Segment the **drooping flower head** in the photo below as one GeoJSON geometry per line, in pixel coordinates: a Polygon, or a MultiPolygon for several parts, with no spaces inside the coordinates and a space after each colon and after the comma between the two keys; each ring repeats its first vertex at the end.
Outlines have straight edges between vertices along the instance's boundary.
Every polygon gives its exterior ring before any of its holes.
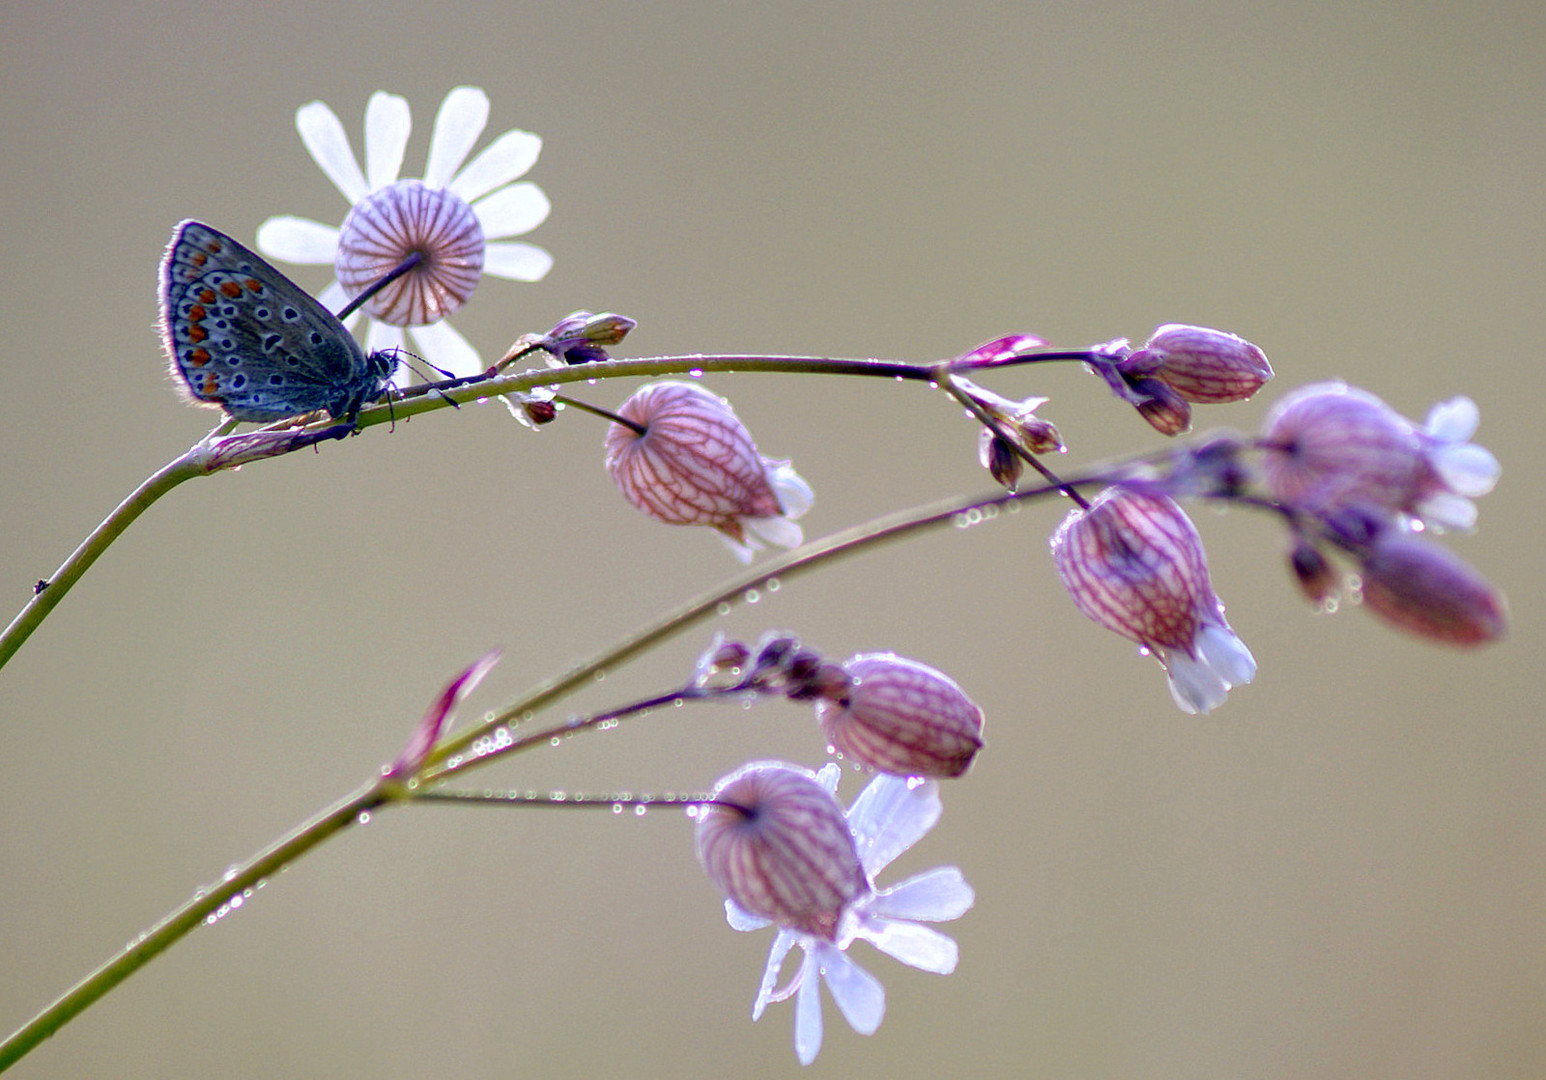
{"type": "Polygon", "coordinates": [[[1394,627],[1445,645],[1476,646],[1503,638],[1508,620],[1504,598],[1473,568],[1445,548],[1399,528],[1386,528],[1376,537],[1360,562],[1362,605],[1394,627]]]}
{"type": "Polygon", "coordinates": [[[1141,645],[1155,656],[1167,672],[1172,695],[1178,707],[1190,714],[1209,712],[1223,702],[1229,688],[1252,680],[1256,667],[1253,657],[1225,620],[1223,606],[1212,589],[1205,552],[1194,524],[1174,501],[1165,496],[1118,486],[1105,489],[1087,509],[1072,510],[1053,536],[1051,546],[1059,577],[1080,611],[1095,622],[1141,645]]]}
{"type": "Polygon", "coordinates": [[[615,422],[608,429],[606,466],[628,501],[647,515],[668,524],[712,526],[724,537],[734,554],[745,563],[764,543],[793,548],[803,542],[803,533],[794,520],[804,514],[812,502],[811,489],[787,462],[763,458],[728,402],[695,383],[668,380],[644,385],[619,410],[619,415],[643,428],[643,433],[615,422]]]}
{"type": "Polygon", "coordinates": [[[753,1020],[759,1019],[768,1004],[796,996],[795,1050],[802,1065],[813,1062],[824,1038],[819,986],[823,980],[846,1019],[861,1034],[873,1034],[884,1016],[885,999],[880,983],[846,956],[847,948],[861,938],[900,961],[929,972],[949,974],[958,962],[955,941],[919,923],[958,919],[976,898],[956,867],[939,867],[877,892],[873,877],[932,828],[942,813],[937,784],[878,775],[844,815],[833,797],[840,772],[833,764],[816,775],[792,765],[765,761],[744,767],[716,785],[716,798],[737,807],[706,805],[698,815],[697,844],[700,859],[712,880],[724,891],[727,920],[737,931],[779,926],[753,1009],[753,1020]],[[785,987],[777,987],[784,958],[796,945],[805,954],[799,970],[785,987]],[[842,821],[846,842],[838,841],[833,822],[842,821]]]}
{"type": "Polygon", "coordinates": [[[983,712],[952,679],[932,667],[888,653],[858,655],[842,663],[849,682],[835,685],[816,703],[816,717],[833,748],[848,758],[877,771],[901,776],[956,777],[965,772],[982,746],[983,712]]]}
{"type": "Polygon", "coordinates": [[[1341,382],[1323,382],[1299,388],[1274,406],[1266,418],[1263,431],[1265,482],[1275,498],[1295,508],[1327,520],[1348,509],[1376,510],[1445,528],[1468,530],[1474,526],[1477,511],[1470,499],[1491,490],[1499,473],[1497,460],[1485,449],[1467,441],[1478,425],[1478,412],[1471,400],[1460,397],[1434,407],[1421,430],[1377,397],[1341,382]]]}
{"type": "Polygon", "coordinates": [[[366,108],[363,172],[352,153],[341,122],[323,102],[313,102],[297,110],[296,125],[309,152],[352,205],[339,229],[294,216],[273,216],[258,229],[258,248],[272,257],[300,264],[332,264],[338,279],[321,294],[321,302],[333,312],[415,252],[420,264],[369,299],[364,308],[372,318],[366,337],[367,352],[403,346],[406,327],[426,360],[459,376],[484,370],[477,351],[442,320],[465,303],[484,273],[521,281],[540,281],[553,263],[548,253],[527,243],[497,242],[529,231],[546,219],[550,206],[541,189],[528,182],[514,183],[534,164],[541,147],[540,137],[517,129],[504,133],[462,168],[487,119],[490,102],[480,89],[462,86],[448,93],[435,122],[424,179],[397,178],[412,123],[406,100],[378,91],[366,108]]]}

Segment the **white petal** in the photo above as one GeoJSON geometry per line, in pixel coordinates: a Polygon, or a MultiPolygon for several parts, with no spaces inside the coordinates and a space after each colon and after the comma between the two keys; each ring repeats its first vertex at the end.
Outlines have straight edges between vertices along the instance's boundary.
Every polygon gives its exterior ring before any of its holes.
{"type": "Polygon", "coordinates": [[[429,325],[410,327],[409,332],[425,360],[436,367],[449,372],[454,377],[474,375],[486,370],[477,351],[456,331],[447,323],[443,321],[429,325]]]}
{"type": "Polygon", "coordinates": [[[738,561],[745,565],[750,565],[756,551],[762,550],[762,546],[753,542],[742,543],[723,533],[717,531],[716,534],[738,561]]]}
{"type": "MultiPolygon", "coordinates": [[[[759,988],[759,992],[754,1002],[752,1017],[754,1021],[758,1020],[770,1001],[775,990],[783,961],[790,950],[798,941],[797,936],[789,931],[781,930],[774,939],[759,988]]],[[[809,962],[809,954],[804,958],[809,962]]]]}
{"type": "Polygon", "coordinates": [[[1415,508],[1424,523],[1441,531],[1470,532],[1474,530],[1478,516],[1478,509],[1468,497],[1449,492],[1441,492],[1430,496],[1419,502],[1415,508]]]}
{"type": "Polygon", "coordinates": [[[449,188],[469,203],[510,182],[525,174],[537,160],[542,146],[542,138],[532,133],[519,130],[512,130],[503,134],[486,148],[452,180],[449,188]]]}
{"type": "Polygon", "coordinates": [[[256,239],[258,249],[270,258],[302,265],[331,265],[337,254],[340,230],[309,219],[286,215],[270,217],[258,229],[256,239]]]}
{"type": "Polygon", "coordinates": [[[814,496],[811,487],[793,468],[791,462],[763,459],[767,479],[774,492],[785,517],[792,520],[802,517],[813,506],[814,496]]]}
{"type": "Polygon", "coordinates": [[[367,107],[365,121],[365,155],[367,179],[372,192],[394,183],[399,175],[405,147],[411,131],[411,115],[406,99],[379,91],[372,95],[367,107]]]}
{"type": "Polygon", "coordinates": [[[936,868],[908,879],[891,888],[879,891],[870,905],[870,912],[879,917],[937,922],[956,919],[970,909],[975,899],[975,892],[964,880],[962,873],[956,866],[936,868]]]}
{"type": "Polygon", "coordinates": [[[473,87],[457,87],[449,93],[442,104],[435,121],[424,179],[425,186],[435,188],[446,188],[485,126],[489,109],[488,98],[481,89],[473,87]]]}
{"type": "MultiPolygon", "coordinates": [[[[788,549],[799,547],[803,542],[803,531],[799,525],[783,517],[741,517],[740,521],[747,534],[770,545],[788,549]]],[[[760,545],[752,545],[760,549],[760,545]]]]}
{"type": "Polygon", "coordinates": [[[1195,660],[1182,654],[1168,658],[1167,669],[1170,690],[1176,706],[1189,715],[1206,714],[1225,702],[1228,686],[1213,668],[1200,658],[1195,660]]]}
{"type": "Polygon", "coordinates": [[[539,187],[532,183],[523,181],[501,188],[472,205],[486,239],[499,239],[523,234],[539,226],[550,213],[551,203],[539,187]]]}
{"type": "MultiPolygon", "coordinates": [[[[752,931],[759,930],[771,925],[771,920],[745,911],[731,899],[725,899],[726,920],[732,928],[738,931],[752,931]]],[[[513,412],[516,406],[511,405],[513,412]]]]}
{"type": "Polygon", "coordinates": [[[822,966],[823,975],[834,1000],[853,1029],[863,1035],[872,1034],[882,1022],[885,1006],[884,991],[879,981],[861,968],[835,947],[821,942],[816,950],[822,966]]]}
{"type": "Polygon", "coordinates": [[[816,773],[815,780],[831,794],[835,796],[841,777],[841,768],[836,762],[828,762],[816,773]]]}
{"type": "Polygon", "coordinates": [[[928,832],[937,822],[942,812],[937,781],[921,783],[883,774],[870,782],[848,811],[848,820],[862,864],[871,878],[928,832]]]}
{"type": "Polygon", "coordinates": [[[350,149],[342,124],[328,106],[320,101],[315,101],[301,107],[297,112],[296,126],[306,148],[320,167],[351,204],[361,201],[370,192],[365,179],[350,149]]]}
{"type": "Polygon", "coordinates": [[[545,250],[530,244],[518,242],[492,242],[485,244],[483,273],[511,280],[527,282],[535,282],[546,276],[553,264],[553,257],[545,250]]]}
{"type": "MultiPolygon", "coordinates": [[[[348,304],[350,298],[339,282],[335,278],[317,297],[320,303],[330,312],[336,315],[340,311],[348,304]]],[[[357,310],[344,320],[345,326],[351,329],[358,324],[359,319],[364,316],[357,310]]]]}
{"type": "Polygon", "coordinates": [[[959,957],[959,948],[953,939],[939,932],[912,922],[897,922],[881,919],[862,930],[860,935],[881,951],[915,968],[937,974],[949,974],[955,970],[959,957]]]}
{"type": "Polygon", "coordinates": [[[812,1064],[819,1052],[823,1037],[823,1026],[819,991],[820,980],[814,955],[808,951],[802,969],[802,981],[797,995],[794,1040],[796,1054],[802,1065],[812,1064]]]}
{"type": "Polygon", "coordinates": [[[1496,484],[1501,472],[1501,465],[1492,453],[1479,445],[1471,443],[1438,447],[1429,454],[1430,462],[1442,481],[1455,492],[1463,496],[1476,497],[1487,494],[1496,484]]]}
{"type": "Polygon", "coordinates": [[[1459,443],[1464,442],[1474,434],[1479,425],[1479,409],[1472,400],[1463,395],[1447,401],[1436,404],[1430,411],[1426,419],[1426,433],[1441,442],[1459,443]]]}
{"type": "Polygon", "coordinates": [[[1227,627],[1209,624],[1205,625],[1197,640],[1197,647],[1203,658],[1229,687],[1247,684],[1253,680],[1257,667],[1254,657],[1241,639],[1227,627]]]}

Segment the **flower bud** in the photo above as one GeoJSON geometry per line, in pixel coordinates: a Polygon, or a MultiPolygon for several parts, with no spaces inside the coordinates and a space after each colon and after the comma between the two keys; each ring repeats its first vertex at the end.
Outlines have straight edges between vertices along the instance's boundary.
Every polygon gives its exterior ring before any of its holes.
{"type": "Polygon", "coordinates": [[[1290,568],[1301,591],[1311,603],[1319,607],[1325,607],[1336,596],[1340,582],[1340,577],[1331,563],[1320,550],[1302,536],[1295,540],[1289,555],[1290,568]]]}
{"type": "Polygon", "coordinates": [[[877,771],[902,776],[954,777],[965,772],[982,745],[983,711],[948,677],[931,667],[887,653],[854,656],[842,666],[852,682],[832,696],[817,702],[815,716],[832,746],[847,757],[877,771]]]}
{"type": "Polygon", "coordinates": [[[618,345],[637,324],[636,320],[611,313],[596,314],[586,311],[576,311],[562,319],[536,342],[557,360],[570,365],[610,359],[605,347],[618,345]]]}
{"type": "Polygon", "coordinates": [[[1173,699],[1187,713],[1207,712],[1222,703],[1230,686],[1250,682],[1256,672],[1254,658],[1224,620],[1223,606],[1212,589],[1206,557],[1196,528],[1177,504],[1167,497],[1114,486],[1103,491],[1088,510],[1074,509],[1053,535],[1051,546],[1059,577],[1080,611],[1092,620],[1150,650],[1168,673],[1173,699]]]}
{"type": "Polygon", "coordinates": [[[1011,492],[1017,490],[1018,481],[1023,472],[1024,462],[1006,441],[987,428],[982,428],[979,437],[979,459],[982,465],[987,468],[994,480],[1011,492]]]}
{"type": "Polygon", "coordinates": [[[1191,407],[1181,394],[1160,380],[1151,378],[1133,380],[1132,389],[1146,398],[1135,406],[1141,416],[1156,430],[1167,436],[1175,436],[1186,433],[1191,428],[1191,407]]]}
{"type": "Polygon", "coordinates": [[[1409,534],[1390,529],[1376,538],[1367,556],[1361,561],[1363,605],[1396,628],[1445,644],[1473,646],[1499,639],[1506,633],[1507,615],[1503,597],[1474,569],[1446,549],[1409,534]]]}
{"type": "Polygon", "coordinates": [[[807,511],[813,498],[809,487],[787,463],[761,458],[748,432],[726,401],[694,383],[663,381],[641,387],[621,408],[618,414],[644,428],[642,433],[621,424],[612,423],[607,435],[607,468],[629,502],[652,518],[670,524],[712,526],[724,536],[737,557],[746,563],[763,542],[792,548],[804,541],[802,531],[792,520],[807,511]]]}
{"type": "Polygon", "coordinates": [[[1165,383],[1188,402],[1203,404],[1235,402],[1250,399],[1274,374],[1261,349],[1235,335],[1214,329],[1178,324],[1167,324],[1158,328],[1145,345],[1116,365],[1125,374],[1145,376],[1165,383]]]}
{"type": "Polygon", "coordinates": [[[699,861],[718,889],[745,912],[773,921],[777,925],[829,941],[835,940],[839,920],[848,904],[871,891],[844,813],[834,797],[808,771],[776,762],[751,763],[721,780],[715,790],[715,803],[701,806],[696,825],[696,845],[699,861]]]}

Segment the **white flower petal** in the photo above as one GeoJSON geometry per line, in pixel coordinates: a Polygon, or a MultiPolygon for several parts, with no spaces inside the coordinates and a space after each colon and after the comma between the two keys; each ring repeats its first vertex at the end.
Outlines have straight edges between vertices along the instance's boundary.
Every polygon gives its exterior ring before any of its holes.
{"type": "Polygon", "coordinates": [[[379,91],[371,96],[367,107],[365,121],[365,154],[367,181],[372,192],[394,183],[399,175],[405,148],[411,131],[411,114],[406,99],[379,91]]]}
{"type": "MultiPolygon", "coordinates": [[[[771,1000],[776,987],[782,964],[790,949],[797,943],[798,939],[794,933],[782,929],[775,937],[753,1007],[752,1017],[754,1021],[758,1020],[771,1000]]],[[[808,954],[804,959],[809,960],[808,954]]]]}
{"type": "Polygon", "coordinates": [[[953,939],[933,929],[911,922],[880,919],[862,929],[861,935],[878,949],[900,961],[918,969],[937,974],[950,974],[955,970],[959,957],[959,948],[953,939]]]}
{"type": "MultiPolygon", "coordinates": [[[[318,301],[330,312],[336,315],[340,311],[347,305],[350,299],[343,287],[335,278],[317,297],[318,301]]],[[[353,329],[364,315],[358,309],[343,321],[347,328],[353,329]]]]}
{"type": "Polygon", "coordinates": [[[744,565],[749,565],[753,559],[755,552],[762,549],[762,545],[751,543],[742,543],[723,533],[717,531],[716,534],[736,559],[744,565]]]}
{"type": "Polygon", "coordinates": [[[553,257],[545,250],[530,244],[518,242],[491,242],[485,244],[483,273],[511,280],[527,282],[535,282],[546,276],[553,264],[553,257]]]}
{"type": "Polygon", "coordinates": [[[963,915],[974,904],[975,892],[965,881],[958,867],[948,866],[936,868],[908,879],[891,888],[879,891],[869,907],[871,913],[882,918],[916,920],[936,922],[953,920],[963,915]]]}
{"type": "Polygon", "coordinates": [[[486,239],[500,239],[523,234],[540,225],[551,212],[551,203],[539,187],[531,182],[522,181],[503,187],[472,205],[486,239]]]}
{"type": "Polygon", "coordinates": [[[301,265],[332,265],[338,249],[340,230],[309,219],[286,215],[270,217],[257,229],[256,244],[260,251],[270,258],[301,265]]]}
{"type": "MultiPolygon", "coordinates": [[[[725,905],[727,921],[732,928],[739,931],[752,931],[759,930],[771,925],[771,920],[748,912],[743,909],[732,900],[726,898],[725,905]]],[[[509,402],[507,397],[507,402],[514,413],[516,408],[515,404],[509,402]]]]}
{"type": "Polygon", "coordinates": [[[848,811],[848,820],[863,867],[872,878],[899,855],[913,845],[937,823],[942,812],[937,781],[919,783],[903,778],[882,774],[870,782],[848,811]]]}
{"type": "Polygon", "coordinates": [[[519,130],[512,130],[503,134],[486,148],[464,169],[456,175],[449,185],[452,191],[469,203],[524,175],[536,161],[540,153],[543,140],[536,134],[519,130]]]}
{"type": "Polygon", "coordinates": [[[319,100],[300,107],[296,116],[296,126],[306,148],[320,167],[351,204],[365,198],[369,191],[365,178],[350,149],[342,124],[328,106],[319,100]]]}
{"type": "Polygon", "coordinates": [[[457,87],[448,94],[441,106],[434,125],[424,179],[425,185],[432,188],[446,188],[486,125],[489,108],[488,98],[481,89],[473,87],[457,87]]]}
{"type": "Polygon", "coordinates": [[[1450,492],[1440,492],[1421,500],[1414,508],[1425,524],[1440,531],[1469,532],[1474,530],[1478,516],[1478,509],[1468,497],[1450,492]]]}
{"type": "MultiPolygon", "coordinates": [[[[803,531],[798,524],[783,517],[743,517],[739,519],[749,538],[753,537],[769,545],[789,549],[799,547],[803,542],[803,531]]],[[[752,542],[750,546],[760,549],[762,545],[752,542]]]]}
{"type": "Polygon", "coordinates": [[[802,981],[797,995],[794,1034],[795,1051],[802,1065],[812,1064],[819,1052],[823,1037],[823,1025],[819,992],[820,982],[816,960],[813,952],[807,952],[802,968],[802,981]]]}
{"type": "Polygon", "coordinates": [[[792,462],[763,459],[767,479],[775,494],[786,518],[793,520],[801,517],[810,510],[814,501],[813,491],[809,485],[792,467],[792,462]]]}
{"type": "Polygon", "coordinates": [[[453,378],[478,374],[487,369],[477,351],[456,331],[447,323],[442,321],[431,325],[410,327],[409,331],[421,354],[427,362],[440,369],[450,372],[453,378]]]}
{"type": "Polygon", "coordinates": [[[1493,454],[1480,445],[1469,443],[1437,447],[1429,454],[1430,462],[1442,481],[1457,494],[1469,497],[1479,497],[1491,491],[1496,484],[1501,472],[1501,465],[1493,454]]]}
{"type": "Polygon", "coordinates": [[[834,1000],[852,1028],[862,1035],[873,1034],[883,1019],[885,1004],[884,990],[879,981],[848,958],[846,954],[826,943],[819,943],[816,948],[826,982],[834,1000]]]}
{"type": "Polygon", "coordinates": [[[1228,685],[1204,659],[1193,659],[1181,653],[1167,657],[1166,665],[1170,690],[1176,706],[1189,715],[1206,714],[1224,703],[1227,697],[1228,685]]]}
{"type": "Polygon", "coordinates": [[[1441,442],[1460,443],[1467,441],[1479,427],[1479,409],[1472,400],[1462,395],[1447,401],[1436,404],[1429,412],[1425,425],[1427,434],[1441,442]]]}
{"type": "Polygon", "coordinates": [[[1196,645],[1203,658],[1229,687],[1247,684],[1253,680],[1257,667],[1254,657],[1241,639],[1227,627],[1209,624],[1205,625],[1198,637],[1196,645]]]}

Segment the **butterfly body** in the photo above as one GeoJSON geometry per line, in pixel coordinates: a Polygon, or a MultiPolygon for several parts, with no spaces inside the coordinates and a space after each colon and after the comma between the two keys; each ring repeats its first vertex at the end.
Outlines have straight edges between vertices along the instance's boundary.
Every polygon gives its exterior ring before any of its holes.
{"type": "Polygon", "coordinates": [[[221,408],[238,421],[269,422],[323,409],[333,417],[352,420],[364,404],[380,396],[397,364],[391,352],[366,353],[335,315],[270,264],[227,235],[191,219],[176,226],[162,263],[160,280],[161,328],[171,370],[194,403],[221,408]]]}

